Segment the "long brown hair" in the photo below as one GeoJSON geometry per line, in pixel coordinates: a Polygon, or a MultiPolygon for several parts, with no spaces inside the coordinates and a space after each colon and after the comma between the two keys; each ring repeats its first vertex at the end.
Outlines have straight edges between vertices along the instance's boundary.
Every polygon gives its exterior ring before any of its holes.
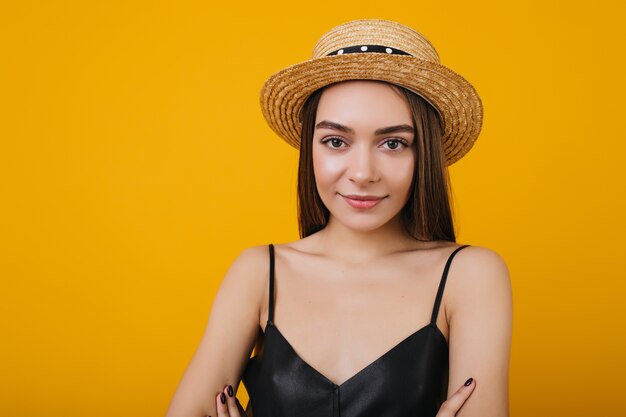
{"type": "MultiPolygon", "coordinates": [[[[408,233],[417,240],[428,241],[437,240],[456,241],[454,229],[448,170],[446,166],[441,143],[443,128],[440,116],[434,107],[419,95],[400,86],[388,84],[404,95],[409,105],[413,120],[415,139],[412,146],[416,147],[417,155],[414,167],[413,179],[408,200],[400,214],[401,223],[408,233]]],[[[324,228],[328,222],[330,212],[323,203],[317,190],[313,165],[312,145],[315,126],[315,119],[320,98],[324,87],[312,93],[303,105],[300,116],[302,127],[298,179],[298,215],[300,238],[306,237],[324,228]]]]}

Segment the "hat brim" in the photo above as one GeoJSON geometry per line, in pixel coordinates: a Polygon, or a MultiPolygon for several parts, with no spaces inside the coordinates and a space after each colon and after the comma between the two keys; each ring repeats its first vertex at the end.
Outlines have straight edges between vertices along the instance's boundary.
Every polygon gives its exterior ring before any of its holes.
{"type": "Polygon", "coordinates": [[[272,75],[263,85],[260,98],[263,115],[271,128],[288,143],[298,150],[300,146],[301,124],[299,118],[301,108],[306,100],[315,90],[337,82],[360,79],[386,81],[409,89],[420,95],[434,106],[443,120],[444,132],[442,139],[442,146],[447,166],[456,162],[470,150],[477,138],[482,126],[483,111],[481,100],[472,85],[460,75],[444,66],[407,55],[393,55],[378,53],[356,53],[352,54],[329,56],[310,60],[290,66],[272,75]]]}

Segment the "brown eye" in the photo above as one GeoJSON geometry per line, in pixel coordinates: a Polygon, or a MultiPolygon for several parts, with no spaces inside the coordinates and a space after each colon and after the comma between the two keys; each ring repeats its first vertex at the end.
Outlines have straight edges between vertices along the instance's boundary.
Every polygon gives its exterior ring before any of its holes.
{"type": "Polygon", "coordinates": [[[337,137],[332,137],[326,139],[322,141],[322,143],[327,145],[329,148],[334,149],[339,149],[344,142],[343,140],[337,137]]]}
{"type": "Polygon", "coordinates": [[[408,145],[404,140],[398,139],[389,139],[385,141],[385,144],[387,144],[389,149],[393,151],[398,151],[405,147],[408,147],[408,145]]]}

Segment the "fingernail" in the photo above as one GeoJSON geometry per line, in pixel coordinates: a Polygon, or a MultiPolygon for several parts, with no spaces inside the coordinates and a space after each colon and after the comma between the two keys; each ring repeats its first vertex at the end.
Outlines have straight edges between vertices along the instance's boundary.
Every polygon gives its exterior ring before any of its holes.
{"type": "Polygon", "coordinates": [[[233,387],[230,385],[228,385],[227,390],[228,395],[231,397],[233,397],[234,392],[233,391],[233,387]]]}
{"type": "Polygon", "coordinates": [[[469,378],[464,384],[464,386],[468,386],[471,385],[471,384],[473,380],[473,378],[469,378]]]}
{"type": "Polygon", "coordinates": [[[223,404],[227,403],[226,402],[226,398],[224,393],[222,392],[220,395],[220,400],[222,403],[223,404]]]}

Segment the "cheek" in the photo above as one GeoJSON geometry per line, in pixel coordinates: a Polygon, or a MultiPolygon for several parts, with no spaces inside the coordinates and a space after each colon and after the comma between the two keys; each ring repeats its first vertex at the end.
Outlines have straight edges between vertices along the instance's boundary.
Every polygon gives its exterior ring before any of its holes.
{"type": "Polygon", "coordinates": [[[396,183],[401,191],[408,193],[410,190],[414,174],[414,160],[409,160],[400,166],[396,165],[393,170],[398,174],[396,183]]]}
{"type": "Polygon", "coordinates": [[[318,187],[331,184],[340,176],[342,169],[342,165],[339,158],[326,158],[313,155],[313,166],[316,180],[318,187]]]}

